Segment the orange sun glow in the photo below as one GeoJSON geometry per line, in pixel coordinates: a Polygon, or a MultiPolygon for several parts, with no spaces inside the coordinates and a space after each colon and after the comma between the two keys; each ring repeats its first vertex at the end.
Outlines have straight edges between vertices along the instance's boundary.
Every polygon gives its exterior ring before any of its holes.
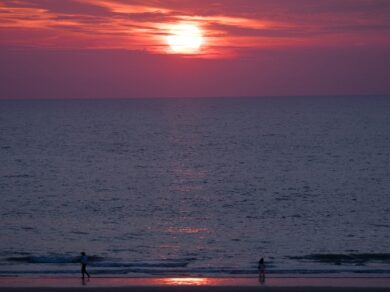
{"type": "Polygon", "coordinates": [[[189,285],[200,286],[205,285],[209,283],[209,279],[207,278],[197,278],[187,277],[184,277],[180,278],[168,278],[164,280],[164,283],[168,285],[180,285],[178,286],[185,285],[189,285]]]}
{"type": "Polygon", "coordinates": [[[199,51],[203,43],[203,37],[202,32],[197,25],[193,24],[183,23],[178,23],[180,24],[173,25],[170,30],[169,34],[167,38],[168,43],[172,51],[176,53],[187,54],[193,54],[199,51]]]}

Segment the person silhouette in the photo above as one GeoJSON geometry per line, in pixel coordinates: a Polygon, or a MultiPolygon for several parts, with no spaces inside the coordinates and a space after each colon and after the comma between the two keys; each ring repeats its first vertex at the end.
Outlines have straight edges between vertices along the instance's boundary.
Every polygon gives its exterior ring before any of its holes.
{"type": "Polygon", "coordinates": [[[90,277],[90,276],[86,269],[86,268],[88,261],[88,257],[87,257],[85,252],[81,252],[81,256],[80,260],[81,266],[82,279],[86,278],[85,277],[85,273],[89,279],[90,277]]]}
{"type": "Polygon", "coordinates": [[[264,260],[265,259],[261,258],[258,263],[259,280],[260,283],[264,283],[265,281],[265,265],[264,260]]]}

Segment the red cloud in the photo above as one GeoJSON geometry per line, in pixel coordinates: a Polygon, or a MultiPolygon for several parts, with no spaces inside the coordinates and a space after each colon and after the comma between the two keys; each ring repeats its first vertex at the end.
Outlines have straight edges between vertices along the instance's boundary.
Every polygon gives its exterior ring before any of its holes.
{"type": "Polygon", "coordinates": [[[312,45],[341,46],[353,44],[357,45],[368,44],[389,44],[388,38],[382,37],[390,31],[388,16],[390,12],[390,3],[382,1],[343,0],[317,1],[302,0],[290,1],[247,0],[193,1],[174,0],[154,1],[84,0],[67,0],[61,1],[39,0],[7,1],[0,3],[0,22],[1,44],[6,45],[15,45],[51,47],[90,48],[117,48],[133,50],[145,50],[155,53],[167,53],[165,37],[168,25],[180,21],[189,21],[198,23],[202,28],[206,37],[206,46],[201,53],[207,56],[225,55],[240,54],[240,48],[252,48],[312,45]]]}

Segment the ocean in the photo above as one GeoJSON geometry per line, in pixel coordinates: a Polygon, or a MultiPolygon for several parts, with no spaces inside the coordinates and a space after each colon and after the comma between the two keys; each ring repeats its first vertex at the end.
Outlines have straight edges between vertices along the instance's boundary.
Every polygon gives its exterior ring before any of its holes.
{"type": "Polygon", "coordinates": [[[84,250],[90,258],[89,269],[92,275],[140,276],[255,276],[259,258],[264,257],[268,273],[289,275],[390,274],[390,96],[371,96],[325,97],[267,97],[251,98],[88,100],[0,100],[0,275],[79,275],[78,256],[84,250]]]}

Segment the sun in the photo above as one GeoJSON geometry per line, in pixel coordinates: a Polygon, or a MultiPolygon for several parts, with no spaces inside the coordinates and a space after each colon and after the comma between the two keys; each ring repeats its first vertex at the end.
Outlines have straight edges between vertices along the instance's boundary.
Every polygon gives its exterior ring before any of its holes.
{"type": "Polygon", "coordinates": [[[200,49],[203,43],[203,37],[202,32],[197,25],[193,24],[185,23],[178,23],[180,24],[173,25],[170,30],[169,34],[167,38],[168,43],[172,51],[176,53],[187,54],[192,54],[197,53],[200,49]]]}

